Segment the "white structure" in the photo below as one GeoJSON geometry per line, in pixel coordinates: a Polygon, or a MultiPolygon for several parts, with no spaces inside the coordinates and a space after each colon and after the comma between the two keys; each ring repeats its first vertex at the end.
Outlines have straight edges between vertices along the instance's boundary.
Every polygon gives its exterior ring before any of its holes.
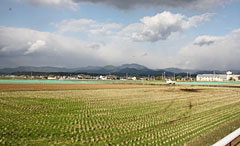
{"type": "Polygon", "coordinates": [[[232,72],[229,71],[225,74],[198,74],[196,78],[197,81],[221,81],[219,82],[226,81],[230,81],[230,80],[234,81],[238,81],[239,79],[239,77],[240,75],[233,75],[232,72]]]}
{"type": "Polygon", "coordinates": [[[238,81],[239,79],[239,77],[240,75],[236,75],[232,74],[233,73],[229,71],[225,74],[227,74],[227,80],[231,80],[238,81]]]}
{"type": "Polygon", "coordinates": [[[240,128],[236,130],[219,141],[213,145],[211,146],[224,146],[231,145],[229,146],[234,145],[235,145],[239,144],[240,132],[240,128]]]}
{"type": "Polygon", "coordinates": [[[105,77],[101,75],[100,75],[99,79],[102,80],[107,80],[107,77],[105,77]]]}
{"type": "Polygon", "coordinates": [[[136,80],[137,79],[134,75],[134,77],[132,77],[132,80],[136,80]]]}
{"type": "Polygon", "coordinates": [[[214,74],[199,74],[201,75],[197,75],[196,80],[199,81],[223,81],[227,80],[227,76],[223,74],[218,74],[220,75],[214,74]]]}
{"type": "Polygon", "coordinates": [[[56,76],[48,76],[48,78],[46,79],[51,80],[56,80],[57,79],[56,76]]]}
{"type": "Polygon", "coordinates": [[[172,79],[168,79],[166,82],[167,84],[171,84],[175,85],[176,83],[177,82],[170,80],[172,79]]]}

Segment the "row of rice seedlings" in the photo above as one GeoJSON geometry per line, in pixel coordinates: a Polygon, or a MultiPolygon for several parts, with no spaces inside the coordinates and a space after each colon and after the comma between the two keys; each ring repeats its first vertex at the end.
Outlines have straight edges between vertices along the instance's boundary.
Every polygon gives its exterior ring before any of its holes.
{"type": "MultiPolygon", "coordinates": [[[[56,142],[56,138],[60,137],[61,140],[66,141],[70,140],[70,143],[91,144],[108,143],[112,143],[116,142],[122,145],[129,145],[133,144],[138,145],[137,143],[144,144],[157,144],[164,145],[184,142],[193,136],[199,134],[199,132],[193,132],[198,130],[198,127],[201,127],[201,123],[197,123],[198,120],[191,119],[194,124],[191,124],[180,129],[177,128],[180,126],[171,124],[171,126],[164,127],[164,123],[169,122],[170,119],[175,117],[180,113],[176,111],[176,104],[171,108],[167,114],[171,113],[171,115],[165,115],[156,111],[160,110],[161,112],[163,108],[158,108],[156,104],[152,107],[153,104],[142,104],[146,107],[140,108],[140,111],[147,110],[139,116],[133,105],[131,112],[131,107],[121,108],[121,112],[116,111],[114,105],[100,105],[96,106],[91,103],[87,104],[83,104],[82,100],[70,100],[68,99],[63,102],[62,101],[48,100],[25,100],[23,103],[15,99],[11,101],[13,108],[8,109],[7,114],[18,115],[16,109],[20,109],[27,113],[24,120],[21,116],[17,117],[9,117],[13,120],[18,119],[16,123],[22,126],[18,129],[10,129],[16,125],[11,123],[3,133],[6,134],[6,131],[18,135],[22,135],[22,137],[43,138],[49,138],[56,142]],[[133,140],[130,137],[134,138],[143,134],[145,135],[139,139],[133,140]],[[97,113],[107,113],[100,116],[91,116],[97,113]],[[24,102],[32,103],[30,105],[24,104],[24,102]],[[54,130],[45,130],[48,128],[52,128],[54,130]],[[158,135],[153,133],[159,131],[158,135]],[[171,133],[178,133],[175,135],[171,135],[171,133]],[[116,118],[119,114],[121,118],[116,118]],[[160,113],[161,118],[157,117],[160,113]],[[35,127],[31,125],[35,123],[35,127]],[[60,115],[53,115],[56,113],[60,115]],[[178,129],[179,131],[173,130],[178,129]],[[23,108],[25,106],[28,108],[23,108]]],[[[207,117],[202,117],[202,119],[209,119],[209,117],[214,116],[210,120],[202,123],[203,126],[210,121],[214,121],[218,112],[220,111],[215,111],[216,115],[211,114],[207,117]]],[[[4,135],[1,140],[4,144],[8,141],[9,145],[17,141],[10,140],[9,142],[4,135]]],[[[222,113],[221,117],[226,119],[225,114],[222,113]]],[[[7,139],[13,139],[12,135],[7,139]]],[[[178,105],[184,102],[177,102],[178,105]]],[[[233,114],[232,111],[227,114],[233,114]]],[[[182,111],[184,111],[183,107],[182,111]]]]}

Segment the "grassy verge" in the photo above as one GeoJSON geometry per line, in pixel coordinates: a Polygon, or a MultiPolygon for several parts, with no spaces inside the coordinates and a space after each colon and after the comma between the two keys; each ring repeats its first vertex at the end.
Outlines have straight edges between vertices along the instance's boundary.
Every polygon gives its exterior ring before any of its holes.
{"type": "Polygon", "coordinates": [[[209,132],[205,134],[203,134],[196,138],[186,144],[188,146],[205,146],[212,145],[226,136],[234,131],[240,127],[240,117],[238,117],[238,118],[231,121],[214,129],[213,129],[209,132]]]}

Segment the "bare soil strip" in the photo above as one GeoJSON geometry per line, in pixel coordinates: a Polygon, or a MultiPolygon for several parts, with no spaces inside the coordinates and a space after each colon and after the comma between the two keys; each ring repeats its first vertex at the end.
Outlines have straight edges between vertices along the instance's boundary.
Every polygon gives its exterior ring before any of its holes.
{"type": "Polygon", "coordinates": [[[22,91],[33,90],[71,90],[88,89],[118,89],[135,88],[139,88],[154,87],[150,85],[140,85],[122,84],[0,84],[0,91],[19,91],[24,90],[22,91]]]}

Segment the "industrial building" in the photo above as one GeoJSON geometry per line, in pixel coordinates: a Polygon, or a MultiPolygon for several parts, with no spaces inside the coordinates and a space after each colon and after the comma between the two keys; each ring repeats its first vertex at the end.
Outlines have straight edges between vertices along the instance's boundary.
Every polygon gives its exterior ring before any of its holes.
{"type": "Polygon", "coordinates": [[[233,73],[229,71],[227,72],[225,73],[227,74],[198,74],[196,78],[197,81],[215,81],[219,82],[228,81],[238,81],[239,79],[239,77],[240,75],[236,75],[232,74],[233,73]]]}

